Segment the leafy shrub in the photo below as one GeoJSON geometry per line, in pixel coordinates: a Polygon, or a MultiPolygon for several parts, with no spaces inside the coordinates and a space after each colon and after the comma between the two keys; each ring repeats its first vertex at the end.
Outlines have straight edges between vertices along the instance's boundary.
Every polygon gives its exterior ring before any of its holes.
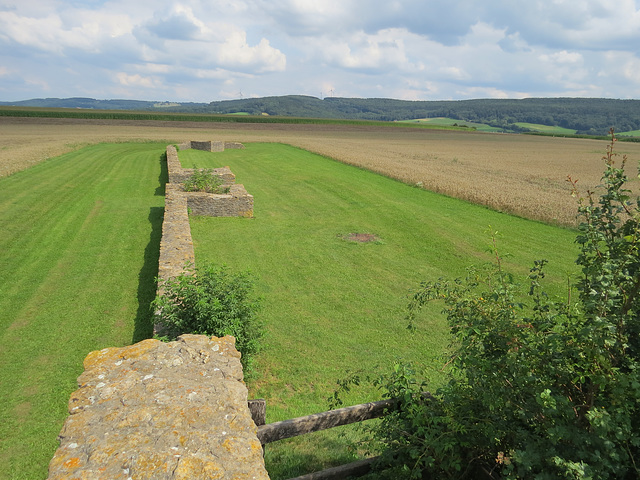
{"type": "Polygon", "coordinates": [[[409,304],[409,317],[414,323],[422,306],[431,301],[441,301],[453,335],[450,381],[429,400],[417,394],[426,388],[406,366],[397,365],[394,372],[381,380],[388,396],[400,398],[398,409],[383,420],[376,434],[388,448],[383,456],[390,478],[498,478],[581,479],[638,478],[640,474],[640,260],[638,253],[640,209],[625,188],[624,161],[619,168],[614,165],[614,133],[604,158],[606,166],[600,198],[589,191],[585,200],[580,198],[578,212],[582,220],[576,240],[581,249],[577,262],[583,269],[576,287],[578,299],[550,300],[543,290],[545,260],[534,262],[525,292],[503,271],[496,248],[496,263],[488,270],[470,270],[467,278],[423,283],[409,304]]]}
{"type": "Polygon", "coordinates": [[[200,334],[214,336],[233,335],[236,340],[236,347],[242,355],[241,360],[245,371],[250,371],[254,354],[258,352],[264,332],[262,324],[257,317],[259,302],[252,295],[254,282],[249,272],[231,273],[224,267],[216,268],[210,264],[196,269],[187,268],[183,274],[162,284],[165,294],[156,297],[151,307],[160,313],[158,321],[162,334],[172,340],[184,333],[200,334]]]}
{"type": "Polygon", "coordinates": [[[213,173],[213,169],[199,169],[194,166],[193,173],[184,183],[184,190],[189,192],[194,191],[213,193],[227,193],[229,189],[222,186],[223,182],[221,177],[213,173]]]}

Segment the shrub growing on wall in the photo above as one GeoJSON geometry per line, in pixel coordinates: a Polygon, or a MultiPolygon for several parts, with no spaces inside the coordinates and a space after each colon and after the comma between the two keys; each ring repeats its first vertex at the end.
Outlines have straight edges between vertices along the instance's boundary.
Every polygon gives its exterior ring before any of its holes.
{"type": "Polygon", "coordinates": [[[400,398],[398,410],[385,418],[376,434],[388,447],[384,456],[390,478],[436,478],[627,479],[640,478],[640,229],[640,209],[625,188],[624,164],[615,166],[614,134],[605,158],[606,166],[600,198],[589,192],[577,208],[582,221],[576,241],[582,249],[576,263],[582,267],[581,277],[575,286],[578,299],[550,300],[543,290],[545,261],[536,261],[530,272],[527,291],[521,293],[511,277],[502,270],[497,249],[495,266],[489,271],[470,271],[467,278],[423,283],[409,305],[409,317],[415,322],[421,306],[430,301],[441,301],[453,335],[450,382],[429,400],[417,393],[426,388],[405,366],[397,365],[394,373],[382,380],[388,396],[400,398]]]}
{"type": "Polygon", "coordinates": [[[241,361],[245,370],[250,370],[254,354],[260,349],[260,341],[264,333],[263,326],[257,316],[259,304],[253,293],[254,281],[249,272],[230,273],[226,267],[215,267],[211,265],[195,268],[187,268],[183,274],[162,284],[164,294],[156,297],[152,306],[159,314],[158,323],[163,336],[173,339],[182,334],[187,333],[217,336],[233,335],[236,340],[236,347],[242,355],[241,361]]]}
{"type": "Polygon", "coordinates": [[[223,182],[221,177],[213,173],[213,169],[199,169],[194,166],[193,173],[183,184],[184,190],[189,192],[196,191],[210,193],[227,193],[229,189],[222,186],[223,182]]]}

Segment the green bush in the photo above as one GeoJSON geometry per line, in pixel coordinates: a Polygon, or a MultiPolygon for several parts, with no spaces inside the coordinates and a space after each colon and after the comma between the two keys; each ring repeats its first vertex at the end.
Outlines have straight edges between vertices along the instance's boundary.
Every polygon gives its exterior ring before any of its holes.
{"type": "Polygon", "coordinates": [[[216,267],[208,265],[196,269],[187,268],[183,274],[162,284],[164,294],[156,297],[152,305],[153,309],[159,312],[158,321],[162,335],[171,340],[184,333],[200,334],[219,337],[232,334],[236,340],[236,347],[242,355],[241,360],[246,373],[250,372],[254,355],[258,352],[264,332],[263,326],[257,316],[260,301],[253,297],[254,280],[249,272],[231,273],[224,267],[216,267]]]}
{"type": "Polygon", "coordinates": [[[222,187],[223,181],[221,177],[213,173],[213,169],[199,169],[194,165],[193,174],[183,183],[184,190],[189,192],[194,191],[220,194],[221,193],[227,193],[229,189],[228,187],[222,187]]]}
{"type": "Polygon", "coordinates": [[[467,278],[423,283],[409,304],[409,317],[414,325],[422,306],[431,301],[441,301],[453,335],[450,381],[429,400],[417,394],[427,387],[404,365],[396,365],[394,372],[380,380],[388,396],[400,398],[398,409],[383,419],[376,434],[387,448],[382,458],[390,478],[458,478],[611,479],[640,478],[640,258],[638,254],[640,209],[625,188],[624,163],[616,168],[613,136],[605,158],[606,168],[600,198],[589,192],[586,198],[579,200],[578,213],[582,220],[576,240],[581,249],[577,262],[582,268],[581,277],[574,287],[577,294],[562,300],[548,298],[543,289],[545,260],[534,262],[524,291],[502,270],[497,248],[495,265],[488,270],[470,270],[467,278]]]}

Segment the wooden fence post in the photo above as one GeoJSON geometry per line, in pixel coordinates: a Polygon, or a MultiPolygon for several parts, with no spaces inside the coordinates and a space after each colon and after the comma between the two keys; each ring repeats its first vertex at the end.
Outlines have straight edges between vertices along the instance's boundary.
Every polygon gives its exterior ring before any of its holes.
{"type": "Polygon", "coordinates": [[[265,399],[256,399],[252,400],[248,400],[248,406],[251,413],[252,418],[254,422],[258,427],[266,424],[266,403],[265,399]]]}

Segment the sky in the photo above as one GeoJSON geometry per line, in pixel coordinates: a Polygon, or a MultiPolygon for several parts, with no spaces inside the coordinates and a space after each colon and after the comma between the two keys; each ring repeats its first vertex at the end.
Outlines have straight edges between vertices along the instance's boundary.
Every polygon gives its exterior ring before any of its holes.
{"type": "Polygon", "coordinates": [[[481,98],[570,97],[640,98],[640,0],[138,0],[0,0],[0,102],[49,97],[88,97],[100,99],[131,99],[176,102],[200,102],[293,94],[327,97],[395,98],[409,100],[452,100],[481,98]]]}

